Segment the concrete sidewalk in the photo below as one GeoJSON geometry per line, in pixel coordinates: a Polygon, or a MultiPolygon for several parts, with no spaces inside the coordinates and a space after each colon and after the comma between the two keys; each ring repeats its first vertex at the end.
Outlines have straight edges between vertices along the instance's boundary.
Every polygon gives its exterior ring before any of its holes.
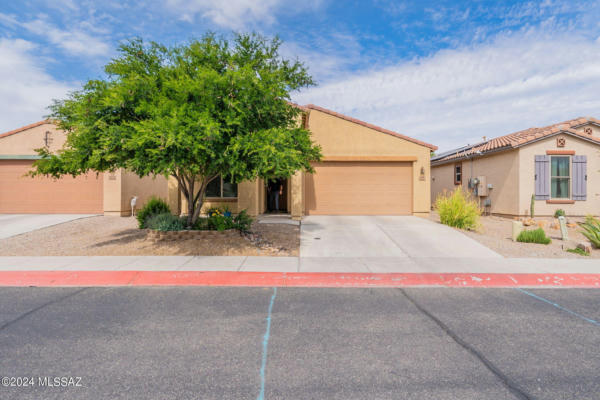
{"type": "Polygon", "coordinates": [[[487,258],[425,257],[413,258],[405,257],[270,257],[234,256],[230,257],[212,256],[72,256],[68,257],[0,257],[0,271],[47,271],[54,270],[75,271],[79,270],[86,271],[250,271],[273,272],[322,272],[326,273],[339,272],[372,273],[547,273],[600,273],[600,260],[588,259],[487,258]]]}

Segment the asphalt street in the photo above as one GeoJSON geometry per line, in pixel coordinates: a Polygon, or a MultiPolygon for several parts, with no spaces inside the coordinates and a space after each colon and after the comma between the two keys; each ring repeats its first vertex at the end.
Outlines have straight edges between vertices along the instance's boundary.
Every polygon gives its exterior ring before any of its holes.
{"type": "Polygon", "coordinates": [[[384,289],[251,288],[177,287],[165,288],[0,288],[0,399],[426,399],[599,399],[600,391],[600,290],[551,289],[452,289],[434,288],[384,289]]]}

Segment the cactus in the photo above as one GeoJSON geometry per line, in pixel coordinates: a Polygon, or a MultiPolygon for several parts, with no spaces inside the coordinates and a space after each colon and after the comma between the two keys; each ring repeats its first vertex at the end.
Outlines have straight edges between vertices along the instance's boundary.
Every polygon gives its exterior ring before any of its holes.
{"type": "Polygon", "coordinates": [[[533,193],[531,197],[530,212],[530,217],[533,218],[535,217],[534,211],[535,201],[535,196],[533,193]]]}

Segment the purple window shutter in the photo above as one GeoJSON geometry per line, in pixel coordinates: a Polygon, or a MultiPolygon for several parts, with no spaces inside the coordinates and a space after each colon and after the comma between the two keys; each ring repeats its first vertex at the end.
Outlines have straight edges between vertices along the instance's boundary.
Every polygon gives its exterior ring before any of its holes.
{"type": "Polygon", "coordinates": [[[583,201],[587,199],[587,157],[584,155],[576,155],[572,157],[572,188],[573,200],[579,201],[583,201]]]}
{"type": "Polygon", "coordinates": [[[545,200],[550,199],[550,156],[546,155],[535,155],[535,200],[545,200]]]}

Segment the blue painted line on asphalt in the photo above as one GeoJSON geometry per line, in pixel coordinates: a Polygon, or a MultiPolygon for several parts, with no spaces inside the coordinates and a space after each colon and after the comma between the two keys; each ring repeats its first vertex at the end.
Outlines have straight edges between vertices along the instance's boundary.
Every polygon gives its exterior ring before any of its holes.
{"type": "Polygon", "coordinates": [[[263,344],[262,361],[260,371],[260,377],[261,383],[260,388],[260,392],[256,400],[264,400],[265,382],[265,372],[267,359],[268,341],[269,343],[271,320],[272,310],[277,292],[277,287],[274,287],[270,302],[268,309],[267,319],[266,317],[267,325],[266,330],[263,339],[263,344]]]}
{"type": "Polygon", "coordinates": [[[544,302],[570,314],[575,316],[588,322],[599,327],[600,327],[600,322],[586,317],[580,314],[566,308],[560,305],[542,297],[528,291],[520,288],[515,288],[518,290],[534,298],[544,302]]]}

